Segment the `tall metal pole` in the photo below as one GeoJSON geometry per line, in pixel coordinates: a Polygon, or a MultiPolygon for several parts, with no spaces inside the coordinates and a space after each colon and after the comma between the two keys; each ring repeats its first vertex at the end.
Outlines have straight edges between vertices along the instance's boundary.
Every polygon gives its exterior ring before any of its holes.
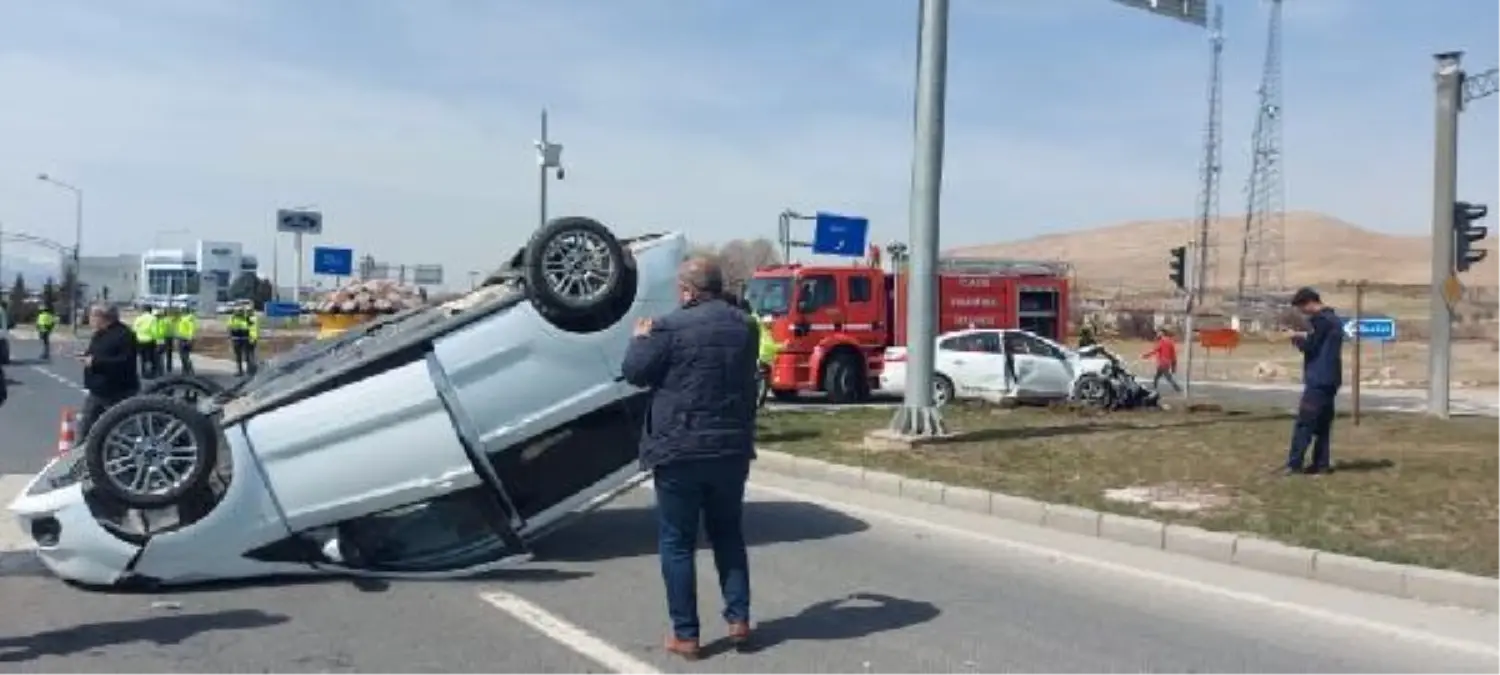
{"type": "Polygon", "coordinates": [[[76,338],[79,333],[81,320],[86,315],[82,305],[83,295],[81,285],[81,245],[83,233],[83,215],[84,203],[82,190],[75,188],[75,244],[73,248],[73,276],[71,309],[72,313],[72,333],[76,338]]]}
{"type": "Polygon", "coordinates": [[[1449,417],[1449,391],[1451,352],[1451,312],[1442,289],[1454,270],[1454,250],[1453,209],[1457,198],[1456,191],[1459,116],[1461,105],[1463,72],[1461,66],[1462,52],[1436,53],[1435,91],[1436,101],[1432,235],[1433,239],[1431,269],[1428,415],[1443,418],[1449,417]]]}
{"type": "Polygon", "coordinates": [[[1201,172],[1201,182],[1198,209],[1198,226],[1195,238],[1194,262],[1192,266],[1192,284],[1187,301],[1185,325],[1182,338],[1187,344],[1187,365],[1184,380],[1184,398],[1191,402],[1195,356],[1195,315],[1201,308],[1207,287],[1211,242],[1211,225],[1217,219],[1219,199],[1220,157],[1222,145],[1222,55],[1224,46],[1222,5],[1215,5],[1212,27],[1210,31],[1210,78],[1208,88],[1208,121],[1206,125],[1201,172]]]}
{"type": "Polygon", "coordinates": [[[548,131],[548,116],[545,107],[540,113],[540,151],[542,155],[539,159],[539,228],[546,226],[548,218],[548,178],[547,173],[548,169],[547,154],[549,146],[548,131]]]}
{"type": "Polygon", "coordinates": [[[909,436],[936,436],[946,434],[946,429],[939,411],[933,404],[932,388],[936,337],[937,274],[943,156],[949,10],[949,0],[921,0],[915,115],[914,152],[910,206],[910,259],[907,312],[909,369],[903,404],[891,421],[890,431],[909,436]]]}

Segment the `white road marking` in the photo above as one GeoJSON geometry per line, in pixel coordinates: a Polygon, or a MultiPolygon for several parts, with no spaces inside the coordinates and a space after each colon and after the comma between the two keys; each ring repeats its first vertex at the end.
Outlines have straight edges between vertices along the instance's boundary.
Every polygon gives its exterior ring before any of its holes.
{"type": "Polygon", "coordinates": [[[923,519],[905,516],[880,509],[860,506],[804,493],[790,489],[757,484],[752,481],[751,489],[785,498],[812,504],[866,519],[875,519],[979,542],[1028,554],[1041,556],[1129,576],[1282,611],[1300,614],[1312,619],[1370,631],[1413,642],[1489,657],[1500,656],[1500,651],[1493,645],[1471,642],[1290,602],[1278,600],[1254,593],[1245,592],[1038,545],[1015,541],[923,519]]]}
{"type": "Polygon", "coordinates": [[[82,386],[55,372],[42,366],[34,365],[30,367],[37,372],[57,382],[70,389],[82,392],[87,392],[82,386]]]}
{"type": "Polygon", "coordinates": [[[545,636],[615,673],[634,673],[653,674],[661,671],[569,622],[522,598],[503,591],[489,591],[479,595],[480,599],[527,625],[545,636]]]}

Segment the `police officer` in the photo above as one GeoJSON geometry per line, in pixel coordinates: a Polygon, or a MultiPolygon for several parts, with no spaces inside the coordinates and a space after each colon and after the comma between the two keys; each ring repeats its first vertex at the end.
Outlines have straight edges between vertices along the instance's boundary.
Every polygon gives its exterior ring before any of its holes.
{"type": "Polygon", "coordinates": [[[174,339],[180,360],[182,373],[186,375],[194,375],[194,370],[191,358],[192,349],[197,329],[197,316],[189,309],[185,309],[179,313],[175,322],[174,339]]]}
{"type": "Polygon", "coordinates": [[[50,306],[44,306],[37,315],[35,321],[39,339],[42,344],[42,360],[50,360],[50,338],[57,324],[57,317],[50,306]]]}
{"type": "Polygon", "coordinates": [[[238,375],[243,376],[247,374],[253,376],[256,372],[255,349],[259,336],[259,324],[252,309],[241,307],[231,316],[227,325],[233,349],[238,375]]]}
{"type": "Polygon", "coordinates": [[[156,377],[159,371],[159,363],[156,358],[157,324],[158,320],[154,308],[148,308],[136,317],[131,326],[135,339],[141,377],[149,379],[156,377]]]}
{"type": "Polygon", "coordinates": [[[159,317],[155,329],[156,342],[158,351],[157,358],[162,367],[162,374],[170,374],[173,370],[177,313],[176,305],[167,305],[159,317]]]}

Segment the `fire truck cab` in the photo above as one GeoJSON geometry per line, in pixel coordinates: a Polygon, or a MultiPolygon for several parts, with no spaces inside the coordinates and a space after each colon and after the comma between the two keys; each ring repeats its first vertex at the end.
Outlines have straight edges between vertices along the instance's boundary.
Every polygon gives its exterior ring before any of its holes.
{"type": "Polygon", "coordinates": [[[790,400],[802,391],[824,392],[832,403],[865,401],[878,385],[883,353],[889,332],[885,275],[878,267],[803,266],[794,264],[772,266],[758,270],[746,286],[745,298],[755,316],[770,324],[772,336],[782,347],[771,369],[770,388],[777,400],[790,400]]]}

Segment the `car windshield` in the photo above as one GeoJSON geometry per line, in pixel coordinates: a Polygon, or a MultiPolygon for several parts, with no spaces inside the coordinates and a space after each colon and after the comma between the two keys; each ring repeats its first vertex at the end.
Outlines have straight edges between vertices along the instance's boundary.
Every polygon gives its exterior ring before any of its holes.
{"type": "Polygon", "coordinates": [[[757,277],[750,280],[746,286],[745,298],[753,314],[761,316],[781,316],[788,313],[791,299],[792,281],[790,277],[757,277]]]}

